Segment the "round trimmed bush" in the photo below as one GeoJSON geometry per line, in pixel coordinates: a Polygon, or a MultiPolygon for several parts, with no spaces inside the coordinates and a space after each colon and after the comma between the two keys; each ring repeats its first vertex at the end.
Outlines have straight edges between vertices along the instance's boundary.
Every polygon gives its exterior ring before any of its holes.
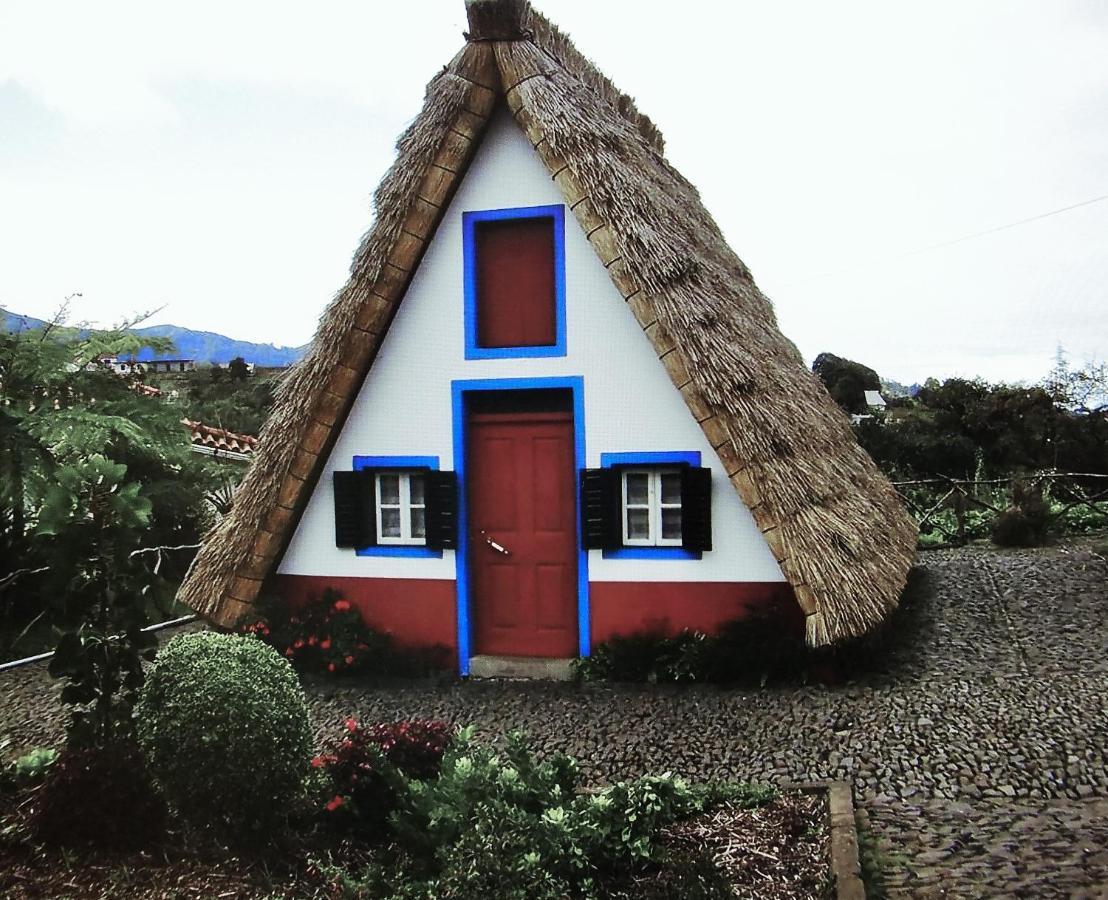
{"type": "Polygon", "coordinates": [[[136,711],[137,734],[149,768],[172,806],[196,824],[220,826],[241,833],[260,832],[280,825],[300,796],[310,766],[313,738],[304,694],[289,663],[260,640],[233,635],[205,632],[179,636],[170,642],[159,654],[145,682],[136,711]]]}

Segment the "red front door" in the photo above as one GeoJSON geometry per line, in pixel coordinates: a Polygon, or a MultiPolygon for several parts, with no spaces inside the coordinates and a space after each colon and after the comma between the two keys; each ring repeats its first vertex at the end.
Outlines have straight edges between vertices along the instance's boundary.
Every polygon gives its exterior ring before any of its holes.
{"type": "Polygon", "coordinates": [[[577,573],[574,429],[571,413],[560,412],[474,412],[469,419],[467,471],[471,570],[471,608],[477,654],[566,658],[577,653],[577,573]]]}

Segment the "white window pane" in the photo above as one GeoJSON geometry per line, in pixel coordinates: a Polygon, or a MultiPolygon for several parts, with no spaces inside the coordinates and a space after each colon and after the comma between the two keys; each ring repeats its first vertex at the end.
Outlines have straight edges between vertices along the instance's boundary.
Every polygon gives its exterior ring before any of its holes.
{"type": "Polygon", "coordinates": [[[410,480],[410,504],[420,506],[424,505],[424,475],[413,474],[409,476],[410,480]]]}
{"type": "Polygon", "coordinates": [[[399,508],[382,508],[381,513],[381,537],[392,538],[401,538],[401,527],[400,512],[399,508]]]}
{"type": "Polygon", "coordinates": [[[663,508],[661,512],[661,523],[662,538],[668,540],[679,540],[683,534],[681,529],[682,521],[681,508],[663,508]]]}
{"type": "Polygon", "coordinates": [[[649,523],[649,510],[645,508],[632,508],[627,510],[627,536],[629,540],[644,540],[650,538],[649,523]]]}
{"type": "Polygon", "coordinates": [[[411,509],[411,534],[412,538],[425,538],[425,509],[421,507],[411,509]]]}
{"type": "Polygon", "coordinates": [[[681,477],[679,473],[660,473],[661,489],[661,504],[674,504],[679,505],[681,501],[681,477]]]}
{"type": "Polygon", "coordinates": [[[647,505],[649,496],[649,475],[645,473],[627,473],[625,477],[627,505],[647,505]]]}
{"type": "Polygon", "coordinates": [[[399,504],[400,476],[397,474],[380,474],[378,478],[379,503],[383,505],[394,505],[399,504]]]}

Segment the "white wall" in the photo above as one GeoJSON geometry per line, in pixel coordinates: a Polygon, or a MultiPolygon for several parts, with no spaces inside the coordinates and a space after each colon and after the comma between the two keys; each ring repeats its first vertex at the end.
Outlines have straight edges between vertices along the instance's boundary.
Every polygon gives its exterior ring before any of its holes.
{"type": "Polygon", "coordinates": [[[453,468],[451,381],[457,379],[580,375],[584,377],[586,464],[598,467],[602,452],[699,450],[714,474],[713,549],[700,560],[604,560],[599,551],[591,551],[589,571],[591,581],[783,581],[782,575],[751,516],[731,486],[708,442],[571,214],[566,214],[567,357],[471,360],[464,359],[462,213],[466,211],[557,204],[565,202],[523,133],[506,113],[494,121],[413,280],[278,571],[285,574],[395,578],[454,579],[455,553],[446,550],[442,558],[362,557],[335,547],[331,472],[351,468],[354,455],[439,455],[442,469],[453,468]]]}

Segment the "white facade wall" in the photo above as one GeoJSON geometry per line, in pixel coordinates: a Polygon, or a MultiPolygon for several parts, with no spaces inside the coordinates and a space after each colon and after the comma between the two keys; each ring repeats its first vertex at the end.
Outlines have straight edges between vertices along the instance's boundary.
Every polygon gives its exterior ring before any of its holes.
{"type": "Polygon", "coordinates": [[[601,452],[701,451],[703,463],[713,469],[713,549],[698,560],[603,559],[600,551],[590,551],[589,581],[776,582],[784,580],[752,517],[730,484],[715,454],[573,216],[567,209],[565,242],[567,353],[566,357],[471,360],[464,359],[462,213],[466,211],[560,204],[565,202],[523,133],[506,113],[495,119],[422,261],[335,446],[278,570],[282,574],[384,578],[455,579],[455,552],[445,551],[442,558],[360,556],[334,545],[332,471],[351,469],[354,455],[439,456],[441,469],[454,469],[451,382],[458,379],[584,376],[586,466],[599,467],[601,452]]]}

